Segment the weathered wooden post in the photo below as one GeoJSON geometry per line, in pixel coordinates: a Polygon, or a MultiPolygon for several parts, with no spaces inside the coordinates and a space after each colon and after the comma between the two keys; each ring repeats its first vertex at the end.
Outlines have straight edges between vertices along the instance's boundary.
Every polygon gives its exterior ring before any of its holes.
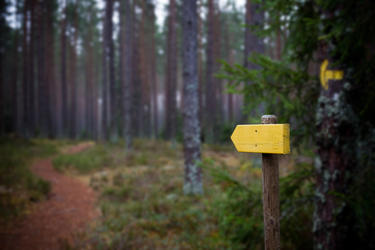
{"type": "Polygon", "coordinates": [[[276,250],[280,249],[280,223],[279,219],[280,215],[279,188],[279,165],[278,154],[286,154],[290,153],[289,134],[289,124],[276,124],[277,120],[277,117],[273,115],[264,115],[262,118],[262,124],[248,125],[237,125],[231,137],[231,138],[238,152],[244,152],[262,153],[263,190],[263,204],[264,226],[264,234],[265,250],[276,250]]]}
{"type": "MultiPolygon", "coordinates": [[[[279,190],[279,161],[277,154],[262,153],[262,167],[263,201],[264,230],[265,250],[273,250],[280,249],[280,224],[279,217],[280,213],[279,190]]],[[[277,121],[277,117],[273,115],[264,115],[261,119],[262,124],[275,124],[277,121]]]]}

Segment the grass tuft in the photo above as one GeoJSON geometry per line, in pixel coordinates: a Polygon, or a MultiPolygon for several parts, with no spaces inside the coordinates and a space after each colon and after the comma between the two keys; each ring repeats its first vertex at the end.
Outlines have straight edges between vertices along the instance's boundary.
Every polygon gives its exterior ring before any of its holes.
{"type": "Polygon", "coordinates": [[[59,171],[62,171],[70,167],[74,167],[78,172],[82,174],[86,174],[92,172],[93,170],[97,170],[105,168],[109,166],[112,166],[113,162],[108,150],[103,144],[98,144],[81,152],[73,154],[62,154],[58,156],[53,159],[53,167],[59,171]]]}
{"type": "Polygon", "coordinates": [[[12,138],[9,137],[0,139],[0,221],[7,222],[12,218],[16,217],[24,213],[31,202],[38,201],[45,198],[45,196],[49,193],[51,188],[50,183],[32,174],[32,173],[28,167],[30,164],[33,157],[37,156],[42,157],[51,156],[57,152],[56,146],[53,142],[46,140],[42,142],[35,140],[28,140],[17,138],[12,138]]]}

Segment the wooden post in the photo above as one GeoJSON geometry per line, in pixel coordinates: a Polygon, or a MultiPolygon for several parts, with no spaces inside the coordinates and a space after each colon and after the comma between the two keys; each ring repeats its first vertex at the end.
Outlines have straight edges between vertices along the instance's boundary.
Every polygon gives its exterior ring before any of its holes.
{"type": "MultiPolygon", "coordinates": [[[[278,154],[271,154],[263,153],[262,156],[263,190],[263,204],[264,226],[264,241],[266,250],[276,250],[280,249],[280,223],[279,219],[280,215],[279,188],[279,169],[278,154]]],[[[277,121],[277,117],[273,115],[263,115],[261,121],[262,119],[262,124],[275,124],[277,121]]]]}

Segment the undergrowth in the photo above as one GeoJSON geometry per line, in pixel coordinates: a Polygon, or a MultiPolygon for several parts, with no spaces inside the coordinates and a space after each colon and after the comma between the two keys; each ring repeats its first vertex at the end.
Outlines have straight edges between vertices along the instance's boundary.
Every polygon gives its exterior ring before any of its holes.
{"type": "Polygon", "coordinates": [[[64,142],[55,142],[48,140],[37,139],[33,140],[29,140],[13,137],[0,138],[0,220],[5,223],[9,222],[10,219],[23,214],[27,209],[30,203],[44,199],[50,190],[50,183],[32,174],[29,168],[33,157],[46,157],[54,155],[57,151],[57,144],[61,144],[64,142]]]}
{"type": "Polygon", "coordinates": [[[74,167],[79,173],[88,173],[95,170],[107,167],[112,165],[112,158],[110,157],[108,148],[101,144],[96,144],[96,145],[85,150],[77,153],[69,154],[61,154],[54,158],[52,162],[55,169],[59,171],[63,171],[65,169],[70,167],[74,167]]]}
{"type": "MultiPolygon", "coordinates": [[[[133,152],[123,153],[122,145],[110,145],[113,168],[104,168],[91,174],[90,185],[100,193],[99,204],[102,216],[97,226],[85,235],[74,248],[113,249],[261,249],[263,245],[263,226],[261,182],[261,173],[259,157],[251,158],[247,155],[230,152],[226,146],[204,146],[202,167],[204,172],[205,191],[203,196],[185,196],[182,191],[183,181],[183,157],[180,145],[160,141],[136,140],[133,152]],[[120,154],[123,158],[122,161],[117,158],[120,154]]],[[[304,209],[299,203],[300,194],[309,193],[309,175],[300,175],[296,173],[292,176],[288,175],[281,180],[282,207],[292,214],[289,216],[283,215],[282,228],[296,234],[294,239],[289,235],[290,241],[283,241],[283,247],[289,250],[310,238],[310,217],[306,216],[310,211],[312,202],[304,200],[304,209]],[[302,233],[309,235],[301,237],[302,233]]]]}

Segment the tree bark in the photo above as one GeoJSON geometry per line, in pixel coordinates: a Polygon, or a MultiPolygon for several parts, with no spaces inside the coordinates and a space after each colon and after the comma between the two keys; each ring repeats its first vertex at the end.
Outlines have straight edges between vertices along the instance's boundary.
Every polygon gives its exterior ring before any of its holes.
{"type": "Polygon", "coordinates": [[[141,20],[139,28],[139,32],[140,32],[138,45],[140,60],[140,69],[141,91],[141,103],[142,113],[141,111],[142,116],[140,120],[141,122],[141,135],[148,137],[150,136],[150,127],[151,123],[150,116],[150,65],[149,61],[151,61],[146,57],[150,55],[149,50],[149,42],[150,42],[148,29],[148,9],[145,1],[141,1],[141,5],[142,13],[141,20]]]}
{"type": "Polygon", "coordinates": [[[217,123],[217,90],[216,86],[214,82],[215,62],[214,60],[216,43],[215,38],[215,9],[214,0],[208,0],[207,33],[206,58],[206,90],[205,88],[206,105],[205,118],[206,116],[205,125],[207,143],[208,142],[212,143],[214,140],[214,129],[217,123]]]}
{"type": "Polygon", "coordinates": [[[76,97],[77,91],[77,52],[78,30],[78,18],[77,7],[74,3],[73,17],[72,18],[74,31],[72,34],[72,42],[69,47],[70,61],[70,82],[69,80],[70,88],[70,120],[69,118],[70,124],[70,138],[76,138],[77,134],[77,95],[76,97]]]}
{"type": "Polygon", "coordinates": [[[64,16],[61,22],[61,33],[60,37],[61,55],[61,65],[60,63],[61,71],[61,87],[62,115],[61,113],[62,117],[62,134],[67,137],[69,124],[68,122],[69,120],[68,111],[68,97],[67,74],[67,64],[66,59],[67,51],[66,47],[67,47],[66,29],[67,25],[67,11],[66,4],[65,0],[64,1],[64,16]]]}
{"type": "MultiPolygon", "coordinates": [[[[279,187],[279,156],[275,154],[267,154],[263,153],[262,156],[262,175],[263,197],[263,205],[264,227],[264,241],[266,250],[280,250],[280,210],[279,187]]],[[[273,115],[266,115],[262,117],[262,124],[273,124],[277,123],[277,117],[273,115]]]]}
{"type": "Polygon", "coordinates": [[[36,13],[38,22],[37,35],[37,49],[38,81],[38,109],[39,107],[38,125],[39,131],[41,136],[46,137],[50,136],[51,122],[51,114],[49,109],[50,102],[49,98],[50,86],[47,80],[46,59],[46,11],[46,2],[38,2],[36,8],[36,13]]]}
{"type": "Polygon", "coordinates": [[[260,26],[264,24],[264,12],[260,8],[260,4],[253,3],[251,0],[246,0],[246,8],[245,25],[246,23],[245,33],[244,66],[249,69],[254,69],[258,68],[252,63],[248,59],[251,54],[255,52],[260,54],[264,54],[264,45],[263,40],[256,35],[252,26],[260,26]]]}
{"type": "Polygon", "coordinates": [[[47,1],[45,8],[46,11],[45,16],[45,27],[46,31],[45,40],[45,69],[44,67],[46,85],[48,86],[46,94],[49,95],[45,98],[47,99],[48,106],[46,107],[47,111],[48,134],[49,137],[56,135],[57,131],[57,126],[56,122],[57,118],[57,95],[56,91],[55,70],[54,45],[54,29],[53,25],[54,19],[54,1],[47,1]]]}
{"type": "Polygon", "coordinates": [[[155,14],[155,9],[154,5],[151,11],[150,9],[150,18],[151,32],[150,37],[151,41],[150,56],[151,54],[150,70],[151,76],[152,100],[152,113],[153,133],[153,138],[157,138],[159,132],[158,125],[158,83],[157,79],[156,60],[156,41],[155,37],[156,33],[155,14]]]}
{"type": "Polygon", "coordinates": [[[184,148],[185,166],[184,190],[185,194],[202,194],[203,192],[201,167],[199,167],[200,155],[200,134],[199,111],[198,83],[197,66],[198,59],[197,56],[197,4],[196,0],[185,0],[183,3],[183,81],[183,92],[184,96],[183,113],[184,148]]]}
{"type": "Polygon", "coordinates": [[[168,29],[167,42],[167,54],[166,77],[166,101],[165,106],[166,114],[165,129],[166,139],[170,139],[175,140],[177,123],[176,118],[177,109],[176,106],[177,105],[176,100],[177,73],[177,46],[176,23],[176,14],[177,16],[176,1],[174,0],[170,0],[169,3],[168,29]]]}
{"type": "MultiPolygon", "coordinates": [[[[350,82],[344,78],[344,80],[329,81],[328,89],[321,88],[320,96],[318,100],[318,104],[316,116],[317,134],[316,139],[318,155],[315,161],[316,177],[316,193],[314,220],[313,232],[314,236],[315,249],[345,249],[347,232],[347,223],[345,220],[346,202],[340,196],[345,196],[348,191],[348,186],[356,164],[353,150],[356,146],[355,123],[355,115],[346,98],[347,92],[351,90],[350,82]]],[[[329,58],[329,49],[323,44],[320,54],[322,60],[329,58]]],[[[329,65],[333,64],[332,58],[329,65]]],[[[341,68],[337,65],[336,70],[341,68]]]]}
{"type": "Polygon", "coordinates": [[[123,59],[124,63],[124,69],[122,70],[123,88],[123,94],[124,116],[124,128],[125,146],[126,150],[130,150],[132,147],[132,113],[131,115],[132,95],[131,90],[133,76],[132,75],[133,49],[133,11],[134,9],[133,5],[133,1],[121,1],[122,8],[122,12],[125,16],[123,21],[125,22],[123,32],[125,33],[124,46],[124,50],[122,54],[123,59]]]}
{"type": "Polygon", "coordinates": [[[118,135],[117,120],[118,115],[117,102],[117,98],[116,83],[115,76],[114,53],[113,29],[113,10],[114,0],[107,0],[106,11],[107,32],[106,35],[107,43],[106,56],[108,66],[109,76],[109,102],[110,106],[108,118],[109,117],[111,139],[117,139],[118,135]]]}
{"type": "Polygon", "coordinates": [[[29,108],[33,108],[29,106],[29,100],[30,96],[29,92],[29,78],[28,74],[30,65],[28,60],[29,58],[29,50],[28,41],[29,35],[28,22],[30,21],[28,17],[30,2],[29,0],[25,0],[23,8],[23,22],[22,26],[23,32],[22,53],[23,63],[23,70],[22,89],[21,93],[22,97],[20,103],[22,107],[20,114],[20,117],[22,117],[22,125],[20,126],[22,130],[22,134],[28,138],[28,129],[27,125],[29,124],[29,108]]]}

